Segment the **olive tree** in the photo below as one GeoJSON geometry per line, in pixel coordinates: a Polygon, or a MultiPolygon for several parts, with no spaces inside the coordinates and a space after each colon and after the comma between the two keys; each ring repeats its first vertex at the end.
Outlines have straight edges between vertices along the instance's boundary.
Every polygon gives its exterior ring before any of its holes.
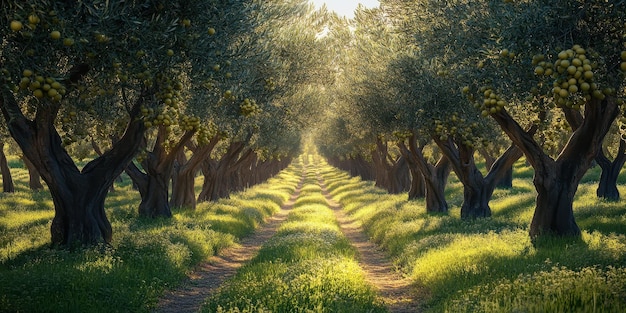
{"type": "Polygon", "coordinates": [[[604,138],[619,112],[623,97],[623,75],[620,71],[626,9],[626,3],[619,1],[535,1],[512,2],[492,1],[457,1],[451,2],[419,1],[413,10],[428,12],[426,27],[415,32],[429,34],[432,40],[424,43],[423,49],[429,60],[445,55],[459,82],[457,88],[466,92],[467,99],[477,107],[485,117],[495,121],[525,156],[535,171],[533,181],[537,191],[535,212],[530,227],[530,235],[533,239],[545,234],[580,236],[580,231],[574,219],[572,204],[579,182],[599,153],[604,138]],[[528,132],[521,124],[530,122],[541,128],[552,128],[557,119],[567,120],[572,131],[564,145],[554,153],[532,132],[528,132]]]}
{"type": "Polygon", "coordinates": [[[110,186],[137,153],[146,129],[145,119],[149,117],[141,109],[153,109],[155,115],[168,105],[162,92],[168,84],[167,78],[181,75],[186,69],[187,51],[204,47],[209,38],[207,31],[211,26],[211,14],[221,1],[198,1],[88,2],[31,0],[27,1],[4,1],[0,10],[0,46],[0,66],[2,72],[0,107],[11,134],[46,183],[53,198],[55,213],[51,228],[53,245],[91,244],[99,242],[111,242],[112,230],[104,209],[104,200],[110,186]],[[126,125],[123,133],[110,149],[80,169],[63,146],[74,138],[72,126],[61,130],[54,123],[66,113],[71,116],[91,115],[96,118],[112,121],[121,117],[126,125]],[[193,27],[204,29],[201,37],[190,31],[193,27]]]}

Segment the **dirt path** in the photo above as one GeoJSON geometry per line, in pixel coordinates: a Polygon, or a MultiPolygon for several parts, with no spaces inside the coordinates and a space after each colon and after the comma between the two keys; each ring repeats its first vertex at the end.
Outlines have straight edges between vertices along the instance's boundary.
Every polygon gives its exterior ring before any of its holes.
{"type": "Polygon", "coordinates": [[[376,245],[370,242],[368,238],[364,233],[359,223],[355,221],[345,214],[340,204],[333,200],[325,185],[323,180],[319,177],[319,183],[322,189],[322,193],[326,198],[329,205],[335,213],[340,227],[342,231],[359,253],[359,264],[364,271],[369,282],[378,289],[378,293],[383,299],[390,312],[395,313],[421,312],[421,307],[418,301],[420,297],[416,288],[412,287],[409,280],[402,277],[376,245]]]}
{"type": "Polygon", "coordinates": [[[155,312],[174,313],[197,312],[204,301],[209,295],[227,279],[233,276],[242,265],[254,257],[264,243],[276,233],[278,227],[286,218],[300,193],[304,180],[304,175],[294,193],[286,203],[282,205],[280,211],[273,215],[267,223],[250,236],[243,239],[239,245],[225,250],[220,255],[214,256],[207,262],[200,265],[194,272],[189,275],[189,279],[178,289],[166,292],[159,302],[155,312]]]}

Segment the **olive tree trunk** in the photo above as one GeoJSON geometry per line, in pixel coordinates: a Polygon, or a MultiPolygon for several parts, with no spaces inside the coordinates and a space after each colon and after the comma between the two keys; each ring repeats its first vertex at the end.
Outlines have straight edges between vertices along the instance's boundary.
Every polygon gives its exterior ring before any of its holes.
{"type": "Polygon", "coordinates": [[[245,147],[245,143],[237,141],[230,144],[226,152],[222,156],[218,162],[209,158],[202,163],[202,170],[204,177],[202,189],[198,197],[198,202],[209,201],[215,201],[222,198],[228,198],[230,193],[229,186],[231,185],[229,173],[229,167],[232,166],[239,155],[245,147]]]}
{"type": "Polygon", "coordinates": [[[376,148],[372,153],[372,159],[375,165],[375,185],[380,188],[384,189],[391,194],[398,194],[409,190],[410,186],[410,173],[405,159],[401,154],[394,158],[389,152],[387,143],[383,142],[381,138],[377,138],[376,144],[376,148]]]}
{"type": "Polygon", "coordinates": [[[140,171],[134,164],[130,164],[126,172],[137,186],[141,196],[141,201],[139,207],[139,215],[143,217],[153,218],[160,217],[171,217],[172,215],[169,200],[169,185],[176,157],[179,152],[183,150],[186,143],[190,140],[194,133],[193,130],[185,132],[177,144],[170,151],[166,151],[163,145],[167,137],[166,127],[159,124],[156,141],[151,150],[146,153],[146,157],[141,163],[143,169],[145,173],[140,171]]]}
{"type": "Polygon", "coordinates": [[[426,189],[423,175],[419,169],[415,166],[409,165],[407,159],[407,164],[409,168],[411,180],[410,184],[410,188],[408,194],[408,199],[411,200],[424,198],[426,193],[426,189]]]}
{"type": "Polygon", "coordinates": [[[407,160],[410,167],[415,167],[422,174],[425,190],[425,199],[427,212],[448,212],[449,208],[447,201],[445,199],[445,188],[450,171],[449,161],[443,155],[434,166],[428,163],[422,152],[422,147],[418,147],[416,135],[413,135],[408,138],[408,148],[404,142],[400,142],[398,146],[407,160]]]}
{"type": "Polygon", "coordinates": [[[617,185],[619,174],[626,161],[626,143],[624,140],[620,140],[618,151],[613,161],[612,161],[607,157],[601,148],[598,155],[595,159],[597,163],[601,168],[601,174],[598,187],[596,193],[598,197],[610,201],[620,201],[620,194],[617,185]]]}
{"type": "Polygon", "coordinates": [[[104,209],[105,197],[114,180],[127,166],[136,153],[145,129],[142,121],[136,118],[140,112],[140,105],[144,103],[144,97],[140,96],[138,101],[129,109],[130,119],[124,134],[118,142],[107,152],[90,162],[80,171],[62,145],[61,139],[53,124],[59,108],[58,104],[49,103],[39,108],[33,120],[24,116],[18,104],[8,90],[1,90],[0,107],[11,134],[22,150],[24,154],[33,164],[47,185],[53,200],[55,212],[51,227],[51,240],[54,245],[73,246],[77,244],[93,244],[101,242],[111,242],[112,230],[104,209]]]}
{"type": "Polygon", "coordinates": [[[44,188],[41,182],[41,177],[39,173],[31,161],[24,155],[22,155],[22,159],[29,173],[29,188],[34,191],[42,190],[44,188]]]}
{"type": "Polygon", "coordinates": [[[542,235],[575,236],[579,237],[581,233],[579,228],[575,221],[573,211],[573,202],[574,196],[581,179],[599,153],[604,139],[619,111],[616,98],[606,96],[605,100],[593,99],[589,100],[584,107],[584,119],[580,117],[581,124],[570,136],[569,140],[556,159],[549,157],[531,135],[523,131],[520,125],[504,110],[498,113],[491,115],[513,142],[520,148],[535,171],[533,182],[537,191],[536,205],[529,233],[533,240],[542,235]]]}
{"type": "Polygon", "coordinates": [[[199,146],[188,145],[193,152],[192,156],[188,160],[185,156],[182,150],[178,153],[174,166],[172,176],[172,190],[170,202],[171,207],[176,208],[182,207],[195,209],[197,204],[195,190],[195,178],[198,170],[203,161],[209,157],[211,152],[220,140],[219,135],[215,135],[206,145],[199,146]]]}
{"type": "Polygon", "coordinates": [[[15,188],[6,156],[4,152],[4,147],[5,143],[0,141],[0,172],[2,176],[3,188],[3,192],[7,193],[11,193],[15,192],[15,188]]]}
{"type": "MultiPolygon", "coordinates": [[[[513,187],[512,183],[513,179],[513,164],[507,168],[505,173],[501,179],[496,183],[496,188],[509,189],[513,187]]],[[[483,157],[485,160],[485,165],[488,171],[491,169],[496,160],[496,158],[488,151],[484,147],[477,150],[483,157]]]]}
{"type": "MultiPolygon", "coordinates": [[[[438,136],[433,136],[433,138],[443,153],[450,161],[452,168],[455,172],[463,185],[464,193],[463,202],[461,208],[461,218],[466,219],[487,217],[491,216],[491,210],[489,204],[495,188],[498,181],[504,177],[508,170],[523,154],[521,150],[512,144],[493,164],[485,176],[480,171],[476,165],[474,157],[475,150],[474,148],[455,141],[451,138],[442,141],[438,136]]],[[[534,132],[537,127],[533,127],[529,132],[534,132]]]]}
{"type": "MultiPolygon", "coordinates": [[[[601,169],[601,174],[598,187],[596,191],[597,197],[610,201],[619,201],[620,197],[619,191],[617,187],[617,180],[622,167],[626,161],[626,143],[624,140],[620,140],[618,151],[613,161],[608,158],[601,146],[598,151],[598,155],[594,158],[601,169]]],[[[565,117],[573,130],[577,130],[583,123],[583,117],[578,111],[564,108],[565,117]]]]}

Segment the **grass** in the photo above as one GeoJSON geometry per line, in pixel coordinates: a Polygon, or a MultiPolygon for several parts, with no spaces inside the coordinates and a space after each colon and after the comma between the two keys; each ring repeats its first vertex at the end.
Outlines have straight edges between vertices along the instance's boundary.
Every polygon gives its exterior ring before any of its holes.
{"type": "Polygon", "coordinates": [[[18,167],[11,168],[18,192],[11,194],[0,194],[0,311],[21,312],[151,312],[165,288],[176,287],[195,265],[234,243],[240,238],[250,233],[268,217],[277,211],[295,190],[301,174],[302,164],[297,160],[293,165],[268,182],[231,196],[231,198],[212,203],[200,203],[196,210],[174,210],[172,219],[147,219],[138,217],[139,194],[131,188],[127,180],[118,183],[115,191],[108,196],[106,206],[108,215],[113,227],[113,240],[110,247],[97,247],[74,252],[50,249],[50,221],[54,215],[53,204],[47,192],[32,192],[27,189],[28,176],[25,169],[18,167]]]}
{"type": "Polygon", "coordinates": [[[257,256],[248,264],[241,268],[236,275],[219,288],[218,292],[208,299],[202,309],[203,312],[386,312],[386,310],[364,278],[363,272],[355,259],[357,253],[339,229],[334,214],[327,204],[313,173],[309,171],[300,195],[286,221],[279,228],[276,235],[263,245],[257,256]]]}
{"type": "MultiPolygon", "coordinates": [[[[427,214],[423,200],[406,201],[406,195],[390,195],[366,182],[326,165],[318,156],[303,156],[269,182],[214,203],[201,203],[196,210],[175,210],[173,219],[144,219],[137,216],[138,195],[126,180],[116,183],[116,191],[108,195],[106,207],[115,232],[111,247],[96,247],[74,252],[50,249],[50,222],[54,214],[52,201],[46,191],[32,193],[28,188],[28,175],[18,159],[9,158],[16,189],[14,194],[0,194],[0,311],[19,312],[150,312],[165,288],[176,287],[194,266],[250,233],[279,208],[295,190],[303,170],[306,175],[301,195],[288,219],[254,259],[205,303],[204,312],[385,312],[384,308],[368,284],[355,260],[356,252],[342,235],[317,183],[317,171],[322,176],[332,195],[352,217],[360,221],[370,237],[383,248],[398,267],[425,295],[424,311],[429,312],[622,312],[626,310],[626,200],[611,202],[596,199],[595,191],[600,171],[595,167],[584,177],[576,196],[574,206],[576,220],[583,231],[581,240],[547,238],[534,247],[528,237],[528,227],[533,214],[535,193],[532,183],[532,169],[522,161],[515,163],[514,189],[496,190],[491,201],[492,218],[461,221],[462,186],[452,174],[446,194],[451,210],[449,214],[427,214]]],[[[626,186],[619,185],[620,193],[626,196],[626,186]]],[[[626,183],[626,174],[621,174],[619,183],[626,183]]]]}
{"type": "MultiPolygon", "coordinates": [[[[451,176],[446,193],[451,209],[450,214],[427,214],[423,200],[406,201],[406,195],[390,195],[366,182],[328,166],[323,169],[322,174],[334,198],[342,204],[349,214],[360,221],[372,239],[384,248],[400,269],[427,295],[425,310],[429,312],[623,312],[626,302],[626,207],[623,202],[609,202],[597,199],[595,193],[599,171],[595,169],[584,178],[576,197],[574,205],[577,222],[583,230],[582,240],[576,241],[554,238],[545,240],[535,248],[529,240],[528,229],[533,213],[535,192],[532,183],[532,168],[519,161],[515,166],[514,188],[509,190],[496,190],[490,204],[493,211],[492,218],[463,221],[459,218],[462,199],[462,188],[456,177],[451,176]]],[[[621,195],[626,195],[626,190],[620,186],[621,195]]]]}

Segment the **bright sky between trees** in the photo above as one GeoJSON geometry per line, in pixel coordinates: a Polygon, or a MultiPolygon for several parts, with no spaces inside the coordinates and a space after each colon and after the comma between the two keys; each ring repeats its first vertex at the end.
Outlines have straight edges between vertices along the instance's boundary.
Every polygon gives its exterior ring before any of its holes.
{"type": "Polygon", "coordinates": [[[337,12],[339,15],[344,16],[351,19],[354,15],[354,11],[359,3],[363,4],[366,8],[371,8],[379,6],[379,1],[375,0],[309,0],[314,4],[316,8],[318,8],[325,4],[329,10],[337,12]]]}

